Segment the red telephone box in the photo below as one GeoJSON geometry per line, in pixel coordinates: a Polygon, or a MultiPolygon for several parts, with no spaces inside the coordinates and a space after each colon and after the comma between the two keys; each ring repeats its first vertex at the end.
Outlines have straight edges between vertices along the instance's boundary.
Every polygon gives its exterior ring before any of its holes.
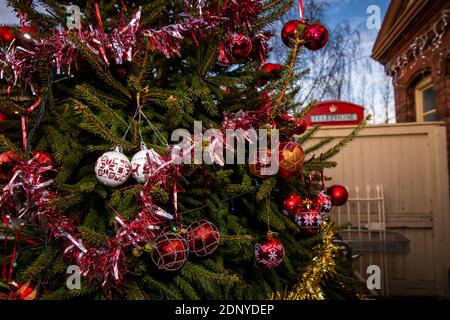
{"type": "Polygon", "coordinates": [[[352,103],[340,101],[325,101],[318,104],[305,118],[309,126],[314,126],[318,125],[323,126],[352,125],[357,125],[363,120],[365,108],[361,106],[352,103]]]}

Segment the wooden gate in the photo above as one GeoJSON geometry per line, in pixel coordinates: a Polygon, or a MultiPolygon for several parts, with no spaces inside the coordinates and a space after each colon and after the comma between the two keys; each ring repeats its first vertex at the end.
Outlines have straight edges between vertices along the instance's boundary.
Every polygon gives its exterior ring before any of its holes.
{"type": "MultiPolygon", "coordinates": [[[[450,258],[450,237],[449,182],[446,137],[446,129],[444,123],[432,123],[422,124],[412,123],[391,125],[369,126],[352,142],[333,159],[339,164],[336,168],[327,170],[324,174],[334,178],[328,185],[336,183],[348,186],[351,192],[357,186],[383,186],[383,191],[386,230],[396,233],[409,240],[409,253],[385,253],[386,262],[379,266],[388,279],[385,283],[388,287],[383,289],[384,293],[394,296],[402,295],[450,297],[449,284],[450,258]]],[[[325,137],[343,138],[351,132],[352,127],[330,127],[321,129],[314,139],[306,144],[305,148],[325,137]]],[[[338,213],[335,209],[333,216],[338,221],[338,213]]],[[[361,263],[364,263],[364,253],[362,253],[361,263]]]]}

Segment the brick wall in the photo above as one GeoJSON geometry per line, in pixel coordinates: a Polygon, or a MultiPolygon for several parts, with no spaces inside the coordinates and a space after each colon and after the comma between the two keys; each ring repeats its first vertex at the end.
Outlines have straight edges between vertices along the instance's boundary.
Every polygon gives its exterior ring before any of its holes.
{"type": "MultiPolygon", "coordinates": [[[[447,147],[450,160],[450,32],[447,33],[443,40],[441,45],[438,49],[428,48],[424,53],[425,59],[419,59],[406,67],[406,70],[402,77],[397,80],[394,84],[396,112],[396,118],[398,123],[411,122],[416,122],[415,95],[414,87],[424,76],[431,75],[434,87],[436,91],[437,114],[439,121],[445,121],[447,124],[447,147]]],[[[398,58],[395,56],[390,61],[391,64],[398,58]]],[[[434,21],[430,21],[430,26],[432,25],[434,21]]],[[[411,40],[414,41],[415,35],[411,40]]],[[[399,53],[403,53],[402,49],[399,53]]],[[[406,45],[403,49],[406,50],[406,45]]]]}

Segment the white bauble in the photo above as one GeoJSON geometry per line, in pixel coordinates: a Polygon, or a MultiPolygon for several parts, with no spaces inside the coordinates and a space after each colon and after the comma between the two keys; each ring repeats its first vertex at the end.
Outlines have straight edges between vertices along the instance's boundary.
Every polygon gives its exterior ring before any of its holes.
{"type": "Polygon", "coordinates": [[[137,181],[141,183],[145,183],[150,176],[162,165],[164,164],[163,158],[156,152],[152,149],[146,149],[144,146],[143,149],[134,155],[131,161],[132,171],[132,175],[137,181]]]}
{"type": "Polygon", "coordinates": [[[116,187],[125,183],[131,174],[131,165],[129,160],[126,155],[121,152],[119,148],[115,148],[117,150],[104,153],[96,162],[95,168],[95,172],[98,180],[104,185],[112,187],[116,187]]]}

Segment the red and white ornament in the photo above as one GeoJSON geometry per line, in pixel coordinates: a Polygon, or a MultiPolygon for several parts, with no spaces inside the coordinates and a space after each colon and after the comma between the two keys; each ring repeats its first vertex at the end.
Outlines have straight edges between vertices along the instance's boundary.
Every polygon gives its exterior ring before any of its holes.
{"type": "Polygon", "coordinates": [[[304,207],[300,212],[296,213],[294,219],[296,224],[302,229],[319,229],[323,221],[323,218],[319,211],[311,208],[304,207]]]}
{"type": "Polygon", "coordinates": [[[300,118],[295,120],[295,124],[293,129],[292,129],[287,132],[287,135],[289,138],[295,135],[301,135],[306,132],[306,131],[308,127],[307,121],[304,119],[300,118]]]}
{"type": "Polygon", "coordinates": [[[332,208],[332,202],[330,196],[324,192],[320,192],[316,194],[311,198],[312,204],[312,208],[313,208],[317,209],[324,219],[328,218],[330,216],[330,212],[332,208]]]}
{"type": "Polygon", "coordinates": [[[218,52],[219,50],[219,56],[218,56],[216,64],[221,67],[226,68],[230,67],[233,63],[235,63],[234,59],[233,59],[226,54],[225,49],[225,45],[223,42],[219,47],[218,52]]]}
{"type": "Polygon", "coordinates": [[[280,240],[272,233],[268,233],[266,237],[255,245],[254,255],[255,253],[255,259],[258,264],[262,265],[268,269],[274,268],[280,265],[283,261],[285,254],[285,250],[284,246],[280,240]]]}
{"type": "Polygon", "coordinates": [[[157,152],[152,149],[147,149],[145,145],[142,145],[141,150],[133,156],[131,162],[132,172],[132,176],[140,183],[145,183],[150,176],[162,165],[164,164],[164,160],[157,152]]]}
{"type": "Polygon", "coordinates": [[[96,162],[95,167],[95,172],[98,180],[104,185],[112,187],[116,187],[121,185],[126,182],[131,174],[131,164],[127,156],[122,153],[120,147],[118,147],[113,151],[107,152],[100,156],[96,162]]]}
{"type": "Polygon", "coordinates": [[[164,234],[155,241],[155,245],[153,249],[151,257],[156,266],[161,270],[170,271],[175,271],[181,268],[187,260],[189,252],[188,244],[185,239],[177,235],[173,234],[164,234]]]}
{"type": "Polygon", "coordinates": [[[249,56],[252,50],[252,42],[250,37],[244,34],[239,33],[235,33],[230,35],[228,40],[226,41],[224,49],[225,49],[225,53],[227,57],[232,59],[239,60],[246,58],[249,56]]]}
{"type": "Polygon", "coordinates": [[[203,257],[213,253],[217,248],[219,244],[220,238],[220,234],[215,225],[205,220],[197,221],[190,224],[186,232],[188,244],[190,251],[200,257],[203,257]]]}

